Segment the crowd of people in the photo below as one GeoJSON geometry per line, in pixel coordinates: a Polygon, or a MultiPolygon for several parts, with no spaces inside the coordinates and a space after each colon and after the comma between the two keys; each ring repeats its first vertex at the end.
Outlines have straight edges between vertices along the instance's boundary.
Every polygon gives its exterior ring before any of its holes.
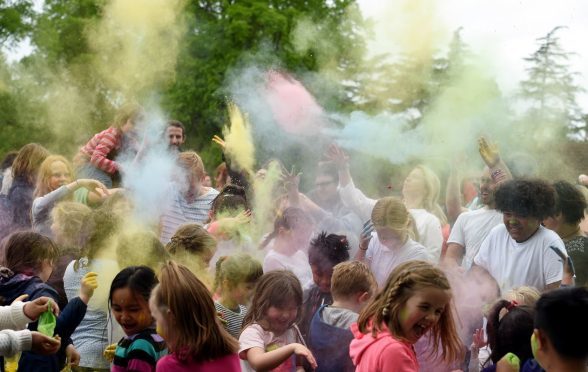
{"type": "Polygon", "coordinates": [[[300,175],[284,171],[267,196],[271,206],[261,238],[250,229],[256,215],[255,189],[274,165],[268,165],[251,175],[226,156],[210,178],[197,151],[184,151],[185,127],[179,120],[169,120],[160,135],[175,166],[155,226],[134,223],[136,213],[132,189],[125,188],[125,178],[147,150],[138,130],[145,114],[139,105],[121,107],[110,127],[92,137],[71,160],[32,142],[6,155],[1,165],[0,220],[0,351],[5,371],[338,371],[588,371],[588,344],[580,339],[588,330],[588,229],[583,223],[587,214],[588,177],[580,176],[577,183],[513,175],[493,144],[480,138],[478,151],[485,166],[475,179],[460,177],[459,169],[452,169],[447,180],[444,202],[440,202],[441,181],[431,168],[419,164],[406,175],[400,195],[370,198],[353,182],[349,155],[336,145],[330,145],[316,166],[313,190],[300,191],[300,175]]]}

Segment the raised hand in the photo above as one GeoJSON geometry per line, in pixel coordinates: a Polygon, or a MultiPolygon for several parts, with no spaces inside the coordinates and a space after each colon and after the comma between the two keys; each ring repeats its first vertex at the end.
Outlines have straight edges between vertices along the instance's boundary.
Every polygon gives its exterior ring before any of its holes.
{"type": "Polygon", "coordinates": [[[226,143],[223,138],[217,135],[214,135],[212,139],[212,141],[220,146],[223,151],[226,149],[226,143]]]}
{"type": "Polygon", "coordinates": [[[500,160],[500,154],[497,145],[488,141],[485,137],[479,137],[478,142],[479,152],[483,160],[488,167],[492,168],[497,165],[500,160]]]}
{"type": "Polygon", "coordinates": [[[98,287],[98,283],[97,278],[98,274],[94,272],[89,272],[82,278],[80,290],[80,298],[86,305],[94,294],[94,290],[98,287]]]}
{"type": "Polygon", "coordinates": [[[326,158],[336,164],[339,169],[343,168],[347,166],[349,162],[349,156],[339,147],[335,144],[330,144],[325,154],[326,158]]]}

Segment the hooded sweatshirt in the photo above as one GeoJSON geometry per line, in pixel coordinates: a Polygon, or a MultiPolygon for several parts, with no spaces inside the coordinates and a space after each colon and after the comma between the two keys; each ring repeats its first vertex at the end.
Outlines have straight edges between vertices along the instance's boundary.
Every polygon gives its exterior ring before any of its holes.
{"type": "Polygon", "coordinates": [[[356,367],[356,372],[419,372],[419,367],[415,352],[411,344],[394,338],[385,326],[374,338],[371,333],[366,334],[360,333],[356,322],[350,327],[355,339],[351,340],[350,349],[350,353],[353,363],[356,367]]]}

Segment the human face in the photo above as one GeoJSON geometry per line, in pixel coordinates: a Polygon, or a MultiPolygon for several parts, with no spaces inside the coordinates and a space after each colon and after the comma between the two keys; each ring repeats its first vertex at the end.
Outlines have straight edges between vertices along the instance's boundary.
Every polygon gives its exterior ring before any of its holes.
{"type": "Polygon", "coordinates": [[[166,315],[168,314],[164,314],[159,307],[155,302],[155,299],[152,295],[149,301],[149,309],[153,318],[156,323],[156,330],[159,335],[165,338],[168,333],[168,321],[166,315]]]}
{"type": "Polygon", "coordinates": [[[542,224],[547,228],[558,233],[558,230],[561,225],[563,221],[563,218],[561,213],[555,216],[551,216],[543,220],[542,224]]]}
{"type": "Polygon", "coordinates": [[[166,134],[168,141],[169,147],[172,148],[178,148],[184,143],[184,139],[183,130],[180,128],[173,126],[169,126],[166,130],[166,134]]]}
{"type": "Polygon", "coordinates": [[[71,175],[66,164],[61,161],[54,161],[50,167],[50,174],[49,185],[51,190],[55,190],[60,187],[71,182],[71,175]]]}
{"type": "Polygon", "coordinates": [[[281,335],[292,326],[296,319],[298,314],[298,305],[293,301],[281,307],[270,306],[266,312],[264,319],[265,324],[269,330],[277,335],[281,335]]]}
{"type": "Polygon", "coordinates": [[[433,287],[427,287],[416,291],[406,302],[400,310],[400,319],[402,334],[405,339],[411,343],[416,343],[418,339],[430,330],[434,326],[438,323],[451,298],[449,291],[433,287]]]}
{"type": "Polygon", "coordinates": [[[148,303],[145,299],[137,295],[128,287],[124,287],[115,290],[112,295],[111,304],[112,313],[116,320],[121,326],[126,335],[128,336],[136,334],[152,326],[153,322],[148,303]]]}
{"type": "Polygon", "coordinates": [[[503,211],[503,221],[505,225],[508,232],[513,239],[518,242],[523,242],[530,238],[537,230],[539,227],[540,222],[538,219],[531,217],[524,217],[512,212],[508,211],[503,211]]]}
{"type": "Polygon", "coordinates": [[[403,186],[402,193],[404,197],[424,197],[426,193],[426,189],[425,178],[423,171],[418,168],[414,168],[408,175],[404,181],[403,186]]]}
{"type": "Polygon", "coordinates": [[[53,263],[50,259],[45,259],[41,264],[39,275],[38,275],[40,279],[44,282],[46,282],[50,277],[53,271],[53,263]]]}
{"type": "Polygon", "coordinates": [[[324,202],[329,202],[337,199],[338,195],[337,185],[337,181],[332,177],[328,175],[318,175],[315,179],[315,186],[317,191],[317,195],[320,200],[324,202]]]}
{"type": "Polygon", "coordinates": [[[228,282],[226,284],[228,295],[235,303],[243,305],[247,305],[250,301],[255,287],[255,282],[249,282],[239,283],[234,286],[230,286],[228,282]]]}
{"type": "Polygon", "coordinates": [[[314,282],[322,293],[331,293],[331,279],[333,271],[332,266],[329,270],[322,269],[316,265],[310,265],[311,267],[314,282]]]}
{"type": "Polygon", "coordinates": [[[300,249],[307,250],[312,234],[313,229],[312,224],[304,221],[300,221],[291,231],[292,235],[293,244],[300,249]]]}
{"type": "Polygon", "coordinates": [[[391,228],[385,227],[376,227],[375,229],[377,233],[380,243],[390,249],[396,249],[400,247],[405,243],[407,239],[407,233],[402,233],[398,231],[391,228]]]}
{"type": "Polygon", "coordinates": [[[494,202],[494,194],[496,186],[495,182],[491,179],[490,171],[486,166],[480,179],[480,196],[481,200],[484,205],[493,206],[494,202]]]}

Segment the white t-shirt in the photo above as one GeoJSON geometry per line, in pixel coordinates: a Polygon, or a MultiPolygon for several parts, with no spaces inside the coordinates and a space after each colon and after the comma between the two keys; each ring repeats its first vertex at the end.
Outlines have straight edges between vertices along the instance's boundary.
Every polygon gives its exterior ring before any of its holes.
{"type": "MultiPolygon", "coordinates": [[[[300,342],[297,329],[293,327],[289,329],[281,335],[277,336],[272,332],[264,330],[259,324],[254,323],[243,330],[239,338],[239,356],[242,361],[241,366],[243,371],[254,371],[246,360],[247,350],[256,347],[260,348],[266,352],[270,352],[279,348],[293,343],[300,342]]],[[[293,353],[288,359],[271,371],[288,372],[296,371],[296,357],[293,353]]]]}
{"type": "Polygon", "coordinates": [[[482,243],[490,231],[496,226],[503,222],[502,214],[494,209],[482,208],[477,210],[461,213],[457,219],[451,231],[448,241],[448,243],[456,243],[465,248],[465,253],[462,264],[465,269],[469,269],[472,265],[474,258],[478,252],[482,243]]]}
{"type": "Polygon", "coordinates": [[[443,241],[442,228],[439,219],[434,215],[424,209],[408,209],[414,219],[416,224],[416,228],[419,234],[418,242],[422,244],[427,250],[431,261],[437,263],[438,263],[440,259],[443,241]]]}
{"type": "Polygon", "coordinates": [[[366,263],[374,275],[380,289],[384,287],[390,273],[399,265],[405,262],[413,260],[419,260],[430,261],[427,249],[420,244],[409,238],[406,243],[398,249],[392,250],[380,243],[377,233],[373,231],[366,253],[366,263]]]}
{"type": "Polygon", "coordinates": [[[263,272],[266,273],[270,271],[281,270],[288,270],[293,272],[300,281],[303,289],[308,288],[312,283],[312,273],[308,258],[308,256],[303,252],[299,250],[295,252],[291,257],[277,252],[273,249],[270,249],[266,255],[263,262],[263,272]]]}
{"type": "Polygon", "coordinates": [[[475,264],[487,270],[497,282],[503,294],[514,287],[523,286],[531,286],[542,292],[547,285],[562,280],[563,272],[563,264],[561,259],[549,246],[558,247],[565,255],[566,251],[563,242],[555,232],[540,226],[538,231],[525,242],[517,243],[509,234],[504,224],[501,224],[492,229],[482,244],[478,253],[473,260],[475,264]]]}

